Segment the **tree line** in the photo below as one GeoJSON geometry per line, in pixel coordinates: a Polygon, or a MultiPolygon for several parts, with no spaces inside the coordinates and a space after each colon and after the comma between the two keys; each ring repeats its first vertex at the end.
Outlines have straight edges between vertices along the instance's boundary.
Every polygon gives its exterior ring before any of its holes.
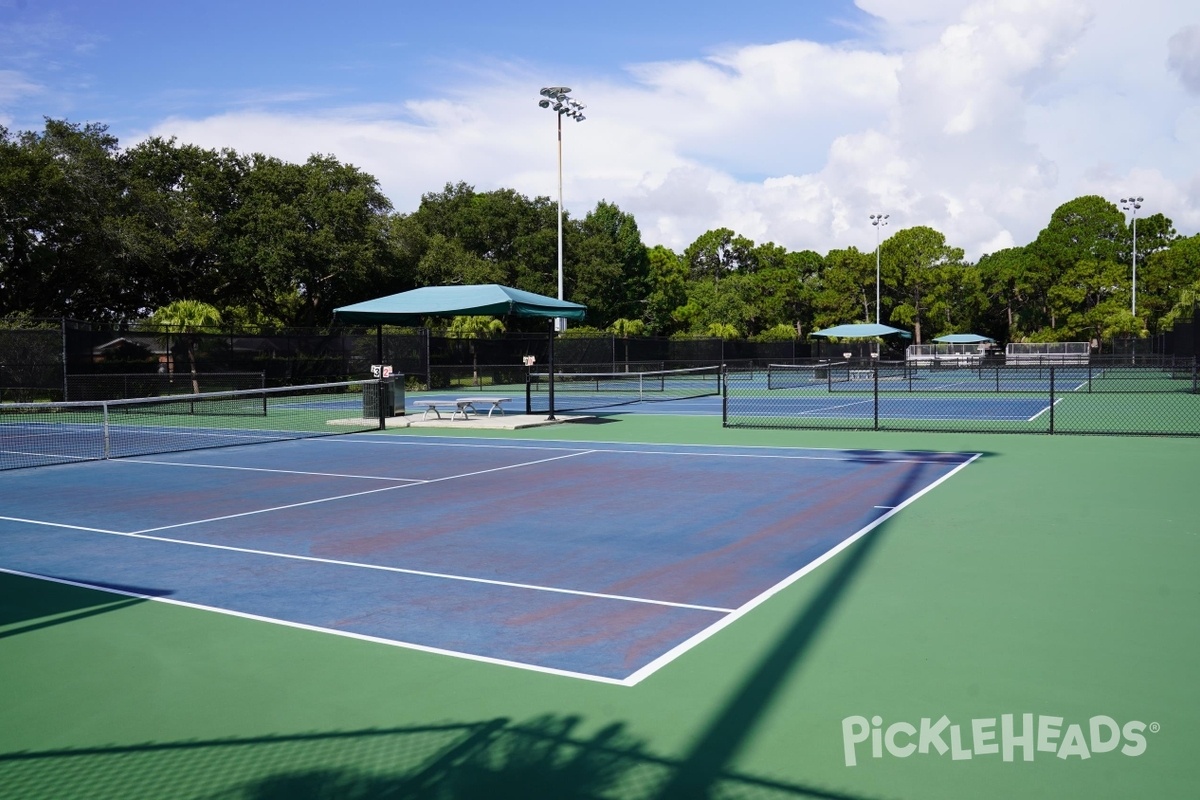
{"type": "MultiPolygon", "coordinates": [[[[396,212],[373,176],[330,155],[312,155],[303,165],[230,149],[210,150],[155,137],[125,149],[105,126],[47,119],[43,131],[0,132],[0,318],[67,317],[99,322],[138,321],[181,299],[217,308],[222,324],[273,327],[325,327],[338,306],[426,285],[499,283],[550,296],[557,294],[557,206],[547,197],[529,198],[509,189],[480,192],[463,182],[426,194],[412,213],[396,212]]],[[[1153,214],[1137,219],[1137,314],[1132,308],[1133,229],[1119,208],[1100,196],[1082,196],[1059,206],[1033,242],[969,260],[938,231],[924,225],[895,230],[879,247],[880,322],[911,330],[919,343],[945,333],[973,331],[1004,341],[1100,340],[1157,333],[1192,311],[1200,285],[1200,235],[1180,236],[1166,216],[1153,214]]],[[[875,321],[876,251],[851,247],[822,253],[754,242],[725,227],[707,231],[681,252],[644,244],[634,216],[602,200],[581,218],[565,216],[563,254],[566,298],[589,306],[587,327],[631,335],[688,335],[782,339],[841,323],[875,321]]]]}

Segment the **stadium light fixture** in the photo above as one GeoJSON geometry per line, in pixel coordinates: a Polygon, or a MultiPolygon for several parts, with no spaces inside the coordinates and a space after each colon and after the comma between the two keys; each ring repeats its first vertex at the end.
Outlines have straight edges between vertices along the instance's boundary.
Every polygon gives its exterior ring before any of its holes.
{"type": "Polygon", "coordinates": [[[1132,212],[1133,247],[1132,252],[1131,310],[1134,317],[1136,317],[1136,286],[1137,264],[1137,212],[1141,208],[1144,198],[1131,196],[1120,200],[1122,210],[1132,212]]]}
{"type": "Polygon", "coordinates": [[[886,226],[890,215],[886,214],[872,214],[869,218],[872,225],[876,228],[877,234],[876,259],[876,324],[880,324],[880,239],[881,229],[886,226]]]}
{"type": "MultiPolygon", "coordinates": [[[[558,300],[564,300],[563,254],[563,221],[562,134],[562,118],[567,117],[581,123],[585,118],[582,111],[587,106],[570,97],[571,88],[560,86],[542,88],[540,92],[542,99],[538,101],[539,107],[556,111],[557,123],[558,161],[558,213],[557,236],[558,284],[558,300]]],[[[556,317],[556,329],[561,332],[566,329],[566,319],[556,317]]]]}

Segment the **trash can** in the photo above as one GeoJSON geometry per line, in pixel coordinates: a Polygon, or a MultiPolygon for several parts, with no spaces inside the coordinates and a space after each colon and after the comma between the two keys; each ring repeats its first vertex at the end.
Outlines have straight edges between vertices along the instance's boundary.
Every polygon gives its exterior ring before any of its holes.
{"type": "Polygon", "coordinates": [[[405,411],[404,379],[403,374],[382,380],[377,384],[368,385],[363,393],[363,418],[368,419],[376,419],[404,415],[405,411]]]}

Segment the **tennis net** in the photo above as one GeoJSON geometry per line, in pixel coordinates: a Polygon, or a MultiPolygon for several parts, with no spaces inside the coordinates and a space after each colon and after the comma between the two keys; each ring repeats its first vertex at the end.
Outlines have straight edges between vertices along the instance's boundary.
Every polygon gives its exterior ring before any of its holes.
{"type": "MultiPolygon", "coordinates": [[[[624,405],[642,402],[659,402],[719,395],[721,391],[721,368],[717,366],[684,369],[631,372],[567,372],[554,374],[554,411],[572,411],[624,405]]],[[[530,373],[526,389],[526,414],[549,412],[549,374],[530,373]]]]}
{"type": "Polygon", "coordinates": [[[378,398],[381,382],[372,380],[267,389],[220,392],[165,397],[98,401],[0,404],[0,470],[267,442],[379,429],[378,398]]]}
{"type": "Polygon", "coordinates": [[[830,362],[818,364],[769,364],[767,370],[767,389],[792,389],[825,386],[839,382],[850,382],[850,362],[830,362]]]}

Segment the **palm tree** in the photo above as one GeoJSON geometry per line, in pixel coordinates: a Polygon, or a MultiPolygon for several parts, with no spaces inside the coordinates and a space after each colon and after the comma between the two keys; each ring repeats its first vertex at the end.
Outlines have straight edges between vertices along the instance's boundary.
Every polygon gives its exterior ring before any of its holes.
{"type": "Polygon", "coordinates": [[[473,381],[476,387],[480,387],[477,364],[477,353],[474,341],[481,338],[491,338],[506,331],[505,325],[501,320],[488,316],[456,316],[452,320],[447,332],[448,337],[468,340],[473,363],[473,381]]]}
{"type": "Polygon", "coordinates": [[[201,301],[189,300],[177,300],[155,310],[150,318],[153,323],[165,329],[167,333],[165,337],[169,354],[171,333],[178,333],[184,343],[188,357],[194,394],[200,392],[196,366],[196,346],[198,341],[195,335],[205,329],[221,325],[221,313],[217,308],[201,301]]]}

